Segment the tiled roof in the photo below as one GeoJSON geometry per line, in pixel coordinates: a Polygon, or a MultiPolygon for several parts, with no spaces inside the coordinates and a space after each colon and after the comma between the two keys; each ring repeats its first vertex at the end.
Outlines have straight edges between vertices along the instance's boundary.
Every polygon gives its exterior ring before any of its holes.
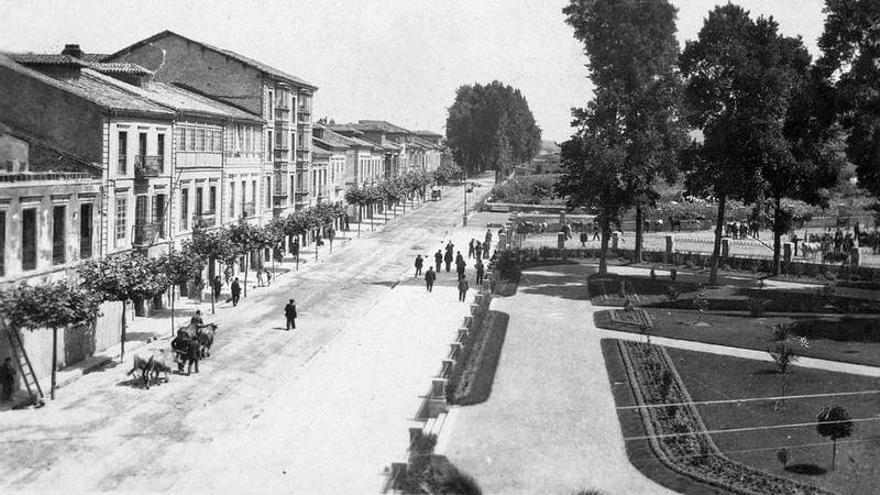
{"type": "Polygon", "coordinates": [[[321,158],[325,159],[331,157],[332,153],[328,151],[326,151],[322,149],[313,149],[312,152],[313,159],[317,158],[321,158]]]}
{"type": "Polygon", "coordinates": [[[154,74],[153,72],[136,64],[130,63],[115,63],[89,62],[88,67],[104,74],[124,74],[143,75],[145,76],[154,74]]]}
{"type": "Polygon", "coordinates": [[[84,61],[94,63],[98,62],[102,62],[110,56],[107,54],[96,54],[84,53],[79,58],[84,61]]]}
{"type": "Polygon", "coordinates": [[[108,58],[115,58],[124,54],[135,48],[148,44],[156,40],[169,36],[175,36],[222,54],[271,76],[288,81],[296,85],[302,86],[310,89],[317,90],[316,86],[298,77],[232,51],[213,46],[209,44],[186,37],[169,30],[165,30],[150,37],[140,41],[109,56],[108,58]]]}
{"type": "Polygon", "coordinates": [[[418,136],[424,136],[436,138],[440,138],[444,137],[442,134],[431,131],[425,130],[415,130],[417,131],[412,131],[412,133],[418,136]]]}
{"type": "Polygon", "coordinates": [[[14,61],[24,65],[60,65],[78,67],[87,67],[86,63],[69,55],[57,54],[14,53],[3,53],[8,57],[14,61]]]}
{"type": "Polygon", "coordinates": [[[413,136],[412,139],[412,143],[414,143],[418,145],[429,149],[433,149],[437,147],[436,145],[418,136],[413,136]]]}
{"type": "Polygon", "coordinates": [[[389,133],[412,134],[412,132],[404,128],[397,126],[386,121],[376,120],[359,120],[357,124],[353,124],[362,130],[378,130],[382,132],[389,133]]]}
{"type": "Polygon", "coordinates": [[[167,108],[123,89],[112,83],[114,79],[87,68],[81,69],[80,77],[74,80],[56,79],[42,73],[19,64],[4,56],[0,55],[0,66],[72,94],[109,110],[114,111],[145,113],[169,118],[173,118],[174,112],[167,108]]]}

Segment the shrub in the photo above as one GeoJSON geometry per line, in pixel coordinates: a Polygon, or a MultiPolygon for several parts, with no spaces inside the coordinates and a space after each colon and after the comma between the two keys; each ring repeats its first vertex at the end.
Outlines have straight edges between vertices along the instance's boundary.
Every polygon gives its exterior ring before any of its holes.
{"type": "Polygon", "coordinates": [[[764,297],[753,296],[748,298],[748,306],[751,316],[756,317],[760,317],[764,315],[768,301],[764,297]]]}

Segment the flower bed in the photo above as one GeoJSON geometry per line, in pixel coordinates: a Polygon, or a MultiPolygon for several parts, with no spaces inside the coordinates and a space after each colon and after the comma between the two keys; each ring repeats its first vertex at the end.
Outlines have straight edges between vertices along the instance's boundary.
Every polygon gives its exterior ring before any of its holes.
{"type": "Polygon", "coordinates": [[[618,344],[638,406],[654,406],[639,408],[642,420],[652,451],[662,463],[677,472],[698,481],[741,494],[819,494],[832,493],[813,486],[762,472],[729,459],[720,452],[706,429],[669,356],[663,348],[643,343],[620,341],[618,344]]]}
{"type": "Polygon", "coordinates": [[[609,315],[611,322],[622,324],[632,325],[640,328],[645,327],[649,328],[653,327],[653,323],[652,319],[648,313],[641,309],[623,310],[613,309],[615,310],[610,310],[609,315]]]}
{"type": "Polygon", "coordinates": [[[476,303],[472,308],[471,318],[466,319],[468,331],[462,342],[462,350],[448,382],[447,393],[448,403],[454,403],[466,396],[472,381],[478,370],[481,353],[489,334],[487,320],[492,295],[487,291],[483,291],[476,297],[476,303]]]}

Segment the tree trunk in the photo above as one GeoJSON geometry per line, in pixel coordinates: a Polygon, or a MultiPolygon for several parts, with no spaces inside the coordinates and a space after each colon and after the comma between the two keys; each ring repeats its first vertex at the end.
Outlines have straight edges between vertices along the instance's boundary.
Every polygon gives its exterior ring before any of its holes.
{"type": "MultiPolygon", "coordinates": [[[[209,287],[211,295],[211,311],[212,315],[215,314],[215,292],[213,284],[214,283],[210,276],[210,270],[208,275],[209,281],[209,287]]],[[[213,267],[217,261],[213,257],[209,259],[209,262],[213,267]]]]}
{"type": "Polygon", "coordinates": [[[710,274],[709,285],[713,286],[717,284],[717,276],[723,230],[725,208],[726,204],[726,196],[722,194],[719,198],[716,222],[714,245],[710,266],[710,274]]]}
{"type": "Polygon", "coordinates": [[[321,233],[320,235],[321,230],[319,227],[316,231],[315,240],[315,260],[317,263],[318,259],[318,252],[319,242],[321,238],[321,233]]]}
{"type": "Polygon", "coordinates": [[[124,361],[125,346],[126,336],[126,300],[122,300],[122,315],[121,338],[121,345],[120,362],[124,361]]]}
{"type": "Polygon", "coordinates": [[[361,229],[361,225],[363,217],[363,206],[359,205],[358,208],[358,231],[357,229],[358,238],[360,237],[361,229]]]}
{"type": "Polygon", "coordinates": [[[832,471],[836,470],[835,469],[836,459],[836,438],[834,438],[833,441],[833,446],[832,465],[832,471]]]}
{"type": "Polygon", "coordinates": [[[642,261],[643,226],[643,211],[641,202],[637,202],[636,207],[636,218],[635,241],[634,263],[641,263],[642,261]]]}
{"type": "Polygon", "coordinates": [[[781,239],[783,224],[782,226],[781,209],[781,198],[777,197],[775,203],[773,226],[773,256],[772,275],[779,275],[781,268],[781,239]]]}
{"type": "Polygon", "coordinates": [[[599,266],[599,274],[607,274],[607,260],[608,248],[610,233],[610,217],[605,213],[603,213],[601,223],[602,234],[601,235],[601,244],[599,266]]]}
{"type": "Polygon", "coordinates": [[[250,251],[248,250],[249,251],[245,253],[244,259],[245,257],[245,264],[244,289],[243,294],[246,299],[247,295],[247,282],[249,269],[250,259],[250,251]]]}
{"type": "Polygon", "coordinates": [[[374,226],[375,208],[375,204],[370,203],[370,214],[369,214],[371,225],[371,231],[374,231],[374,226]]]}
{"type": "Polygon", "coordinates": [[[52,328],[53,333],[52,354],[51,386],[50,395],[50,399],[55,400],[56,377],[57,369],[57,342],[58,338],[57,333],[57,326],[52,328]]]}
{"type": "Polygon", "coordinates": [[[174,307],[175,293],[176,285],[172,283],[171,290],[171,300],[170,304],[171,312],[171,331],[172,329],[171,335],[172,339],[175,335],[174,328],[175,328],[174,323],[174,307]]]}
{"type": "Polygon", "coordinates": [[[387,225],[388,219],[387,210],[389,207],[389,205],[390,203],[386,201],[384,205],[384,220],[387,225]]]}

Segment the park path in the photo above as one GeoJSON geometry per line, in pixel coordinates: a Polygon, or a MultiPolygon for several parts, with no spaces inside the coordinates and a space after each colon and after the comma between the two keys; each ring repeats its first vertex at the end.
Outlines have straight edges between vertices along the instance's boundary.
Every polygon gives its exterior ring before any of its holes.
{"type": "Polygon", "coordinates": [[[593,327],[592,310],[583,281],[588,269],[580,264],[525,270],[517,294],[508,298],[494,298],[491,309],[510,316],[503,350],[490,397],[484,404],[455,408],[453,425],[442,432],[440,441],[452,462],[475,477],[486,494],[574,493],[581,489],[598,489],[605,493],[661,494],[673,493],[644,477],[628,460],[600,344],[601,336],[593,327]]]}

